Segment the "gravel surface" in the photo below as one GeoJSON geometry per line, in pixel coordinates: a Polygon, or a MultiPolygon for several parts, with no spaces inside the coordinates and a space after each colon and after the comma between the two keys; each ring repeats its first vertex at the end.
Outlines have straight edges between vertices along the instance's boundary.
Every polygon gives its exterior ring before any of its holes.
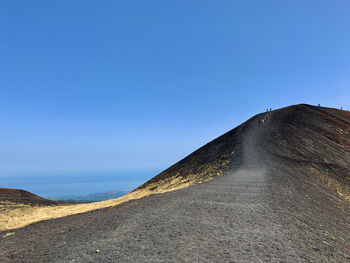
{"type": "MultiPolygon", "coordinates": [[[[350,262],[350,211],[349,202],[339,196],[314,177],[283,159],[281,153],[274,155],[270,140],[280,132],[279,126],[286,111],[281,110],[257,115],[238,128],[241,132],[238,142],[241,146],[241,156],[237,156],[236,167],[226,175],[217,177],[211,181],[184,189],[128,202],[119,206],[37,223],[14,231],[13,235],[0,239],[0,262],[350,262]],[[265,124],[259,126],[257,121],[265,116],[269,116],[265,124]]],[[[311,112],[316,109],[298,105],[297,110],[306,110],[311,112]]],[[[342,169],[349,169],[346,159],[342,169]]],[[[341,148],[347,155],[350,150],[341,148]]]]}

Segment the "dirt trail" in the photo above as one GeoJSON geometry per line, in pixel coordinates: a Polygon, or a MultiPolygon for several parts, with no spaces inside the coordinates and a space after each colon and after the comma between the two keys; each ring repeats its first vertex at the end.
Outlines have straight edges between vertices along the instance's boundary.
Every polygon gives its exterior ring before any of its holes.
{"type": "Polygon", "coordinates": [[[265,114],[255,117],[245,125],[242,135],[242,150],[243,156],[241,166],[225,176],[218,177],[214,180],[184,189],[128,202],[120,206],[38,223],[15,231],[14,235],[0,239],[0,262],[294,262],[350,262],[350,220],[349,203],[340,198],[321,184],[310,178],[306,179],[287,166],[281,165],[269,157],[265,144],[270,135],[274,113],[272,112],[264,125],[258,126],[258,119],[265,114]]]}

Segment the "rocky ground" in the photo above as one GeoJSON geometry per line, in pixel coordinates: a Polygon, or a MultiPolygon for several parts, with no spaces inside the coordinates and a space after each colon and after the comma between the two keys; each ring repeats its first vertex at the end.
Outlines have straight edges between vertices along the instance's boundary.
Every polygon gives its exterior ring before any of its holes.
{"type": "MultiPolygon", "coordinates": [[[[346,193],[346,182],[350,165],[348,157],[350,150],[347,145],[347,115],[332,110],[304,105],[261,114],[256,116],[223,137],[225,141],[233,133],[235,137],[227,152],[235,151],[226,170],[213,180],[181,190],[151,196],[138,200],[130,201],[119,206],[37,223],[14,231],[1,233],[0,244],[0,262],[350,262],[350,204],[342,193],[346,193]],[[321,176],[308,167],[318,170],[326,175],[324,166],[329,168],[327,176],[334,182],[344,182],[343,192],[339,192],[321,176]],[[263,125],[259,125],[258,120],[269,117],[263,125]],[[305,133],[301,136],[299,126],[305,128],[305,133]],[[332,125],[337,128],[343,127],[341,132],[334,130],[332,125]],[[317,129],[313,134],[308,131],[317,129]]],[[[210,149],[220,148],[214,145],[223,145],[214,141],[210,149]]]]}

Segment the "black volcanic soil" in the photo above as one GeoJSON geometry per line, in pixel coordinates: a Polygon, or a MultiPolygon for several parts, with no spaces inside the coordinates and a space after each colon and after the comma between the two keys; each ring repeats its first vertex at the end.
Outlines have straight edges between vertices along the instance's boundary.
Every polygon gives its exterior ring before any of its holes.
{"type": "Polygon", "coordinates": [[[348,113],[331,109],[302,105],[298,105],[257,115],[245,123],[202,148],[194,154],[196,158],[189,156],[176,165],[183,169],[179,176],[186,176],[186,167],[197,169],[196,163],[221,154],[220,151],[235,152],[228,167],[223,174],[208,182],[181,190],[153,196],[125,203],[119,206],[53,220],[43,221],[15,231],[14,235],[0,239],[0,262],[350,262],[350,203],[345,200],[349,185],[350,157],[349,137],[350,117],[348,113]],[[258,119],[269,117],[264,125],[258,126],[258,119]]]}

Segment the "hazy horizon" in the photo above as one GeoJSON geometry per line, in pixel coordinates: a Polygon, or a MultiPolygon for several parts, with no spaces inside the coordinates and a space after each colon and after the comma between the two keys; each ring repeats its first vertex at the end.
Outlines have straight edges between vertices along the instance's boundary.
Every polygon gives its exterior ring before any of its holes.
{"type": "Polygon", "coordinates": [[[1,187],[19,189],[23,189],[43,197],[75,195],[85,195],[113,191],[129,191],[133,190],[160,172],[160,170],[153,169],[137,170],[128,169],[130,170],[102,171],[76,172],[62,172],[58,173],[34,174],[2,176],[1,179],[1,187]]]}

